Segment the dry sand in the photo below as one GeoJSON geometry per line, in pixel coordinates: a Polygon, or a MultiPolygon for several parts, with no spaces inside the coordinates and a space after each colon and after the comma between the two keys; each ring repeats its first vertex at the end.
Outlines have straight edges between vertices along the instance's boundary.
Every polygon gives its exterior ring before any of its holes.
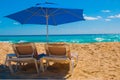
{"type": "MultiPolygon", "coordinates": [[[[40,79],[38,78],[45,79],[58,79],[83,80],[120,80],[120,42],[109,42],[107,43],[100,43],[82,44],[70,44],[72,54],[73,53],[77,53],[79,54],[79,58],[77,66],[74,69],[72,76],[68,76],[68,65],[66,64],[55,64],[52,66],[48,67],[48,69],[44,72],[40,72],[40,74],[38,75],[34,74],[36,73],[35,70],[34,65],[26,65],[23,69],[22,71],[17,71],[15,75],[10,75],[10,73],[8,67],[5,68],[3,67],[5,59],[6,54],[10,53],[14,53],[13,52],[11,44],[7,43],[0,43],[0,79],[11,78],[25,78],[40,79]],[[26,68],[27,66],[27,70],[26,68]]],[[[45,52],[44,47],[44,43],[36,43],[37,49],[39,53],[43,53],[45,52]]]]}

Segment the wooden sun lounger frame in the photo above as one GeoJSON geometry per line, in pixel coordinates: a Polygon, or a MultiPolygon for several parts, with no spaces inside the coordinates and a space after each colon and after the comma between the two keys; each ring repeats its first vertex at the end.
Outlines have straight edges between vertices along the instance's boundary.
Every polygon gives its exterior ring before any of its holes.
{"type": "MultiPolygon", "coordinates": [[[[43,57],[41,60],[42,65],[44,64],[42,63],[44,59],[45,60],[48,62],[50,61],[59,62],[68,62],[69,64],[69,73],[72,74],[74,67],[77,63],[75,65],[75,60],[79,60],[77,59],[78,57],[77,55],[75,59],[75,57],[73,58],[70,52],[70,48],[68,44],[46,44],[45,47],[46,52],[47,56],[43,57]],[[53,54],[52,51],[51,50],[53,50],[53,54]]],[[[47,67],[49,65],[47,62],[47,67]]]]}
{"type": "Polygon", "coordinates": [[[35,58],[36,54],[36,48],[34,44],[35,43],[18,43],[16,44],[12,44],[13,49],[15,53],[15,55],[12,55],[8,54],[6,58],[6,62],[4,63],[7,63],[9,67],[11,73],[12,73],[13,75],[14,71],[12,67],[11,62],[17,62],[17,66],[19,62],[20,63],[28,62],[29,63],[34,62],[35,64],[36,70],[38,74],[39,72],[39,71],[36,56],[35,58]],[[28,49],[29,51],[27,52],[31,51],[33,51],[29,53],[31,54],[28,54],[24,53],[25,50],[28,49]],[[23,53],[21,52],[20,53],[20,50],[21,48],[21,51],[23,51],[23,53]],[[19,54],[21,53],[23,54],[19,54]]]}

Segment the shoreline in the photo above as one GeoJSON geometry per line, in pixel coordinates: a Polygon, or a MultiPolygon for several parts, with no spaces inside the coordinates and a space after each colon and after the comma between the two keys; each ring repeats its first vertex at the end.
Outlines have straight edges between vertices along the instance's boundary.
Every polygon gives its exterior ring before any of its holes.
{"type": "MultiPolygon", "coordinates": [[[[76,42],[48,42],[49,43],[61,43],[74,44],[88,44],[101,43],[120,43],[120,41],[112,41],[108,42],[80,42],[82,43],[78,42],[80,43],[76,42]]],[[[47,42],[18,42],[6,41],[0,41],[0,43],[6,43],[10,44],[19,43],[35,43],[46,44],[47,42]]]]}
{"type": "MultiPolygon", "coordinates": [[[[72,79],[77,80],[75,79],[82,80],[111,80],[111,79],[115,80],[119,80],[120,78],[120,46],[120,42],[101,42],[99,43],[92,43],[84,44],[70,43],[70,48],[72,53],[78,53],[79,57],[78,63],[76,67],[74,69],[72,76],[67,78],[68,79],[72,79]]],[[[48,79],[52,79],[55,74],[56,79],[57,78],[61,78],[60,79],[65,77],[68,75],[67,73],[63,76],[61,77],[62,74],[66,72],[63,72],[66,70],[63,70],[68,68],[69,67],[64,67],[64,65],[59,65],[61,66],[57,66],[58,68],[52,71],[50,71],[54,68],[47,69],[49,70],[44,72],[46,73],[40,73],[41,76],[30,76],[32,73],[27,77],[23,76],[20,77],[23,78],[41,78],[48,77],[48,79]],[[59,69],[60,73],[57,72],[59,69]],[[45,75],[43,74],[47,74],[47,76],[45,75]],[[62,69],[60,68],[63,67],[62,69]],[[59,74],[56,74],[57,73],[59,74]]],[[[13,53],[12,47],[10,43],[1,43],[0,41],[0,55],[1,53],[0,60],[0,65],[2,66],[4,64],[5,56],[8,53],[13,53]]],[[[45,52],[44,47],[44,43],[35,43],[35,44],[37,48],[38,53],[43,53],[45,52]]],[[[18,78],[15,76],[10,76],[10,73],[8,73],[9,69],[3,71],[1,70],[0,70],[1,72],[0,77],[3,77],[3,73],[4,75],[5,73],[4,78],[18,78]]],[[[20,73],[20,75],[26,74],[24,73],[20,73]]],[[[26,75],[28,75],[27,73],[26,75]]]]}

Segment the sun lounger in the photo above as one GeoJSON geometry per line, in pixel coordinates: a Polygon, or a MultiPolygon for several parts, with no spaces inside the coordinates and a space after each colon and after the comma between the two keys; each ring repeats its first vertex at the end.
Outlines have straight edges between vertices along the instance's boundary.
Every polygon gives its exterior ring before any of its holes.
{"type": "MultiPolygon", "coordinates": [[[[73,55],[75,56],[71,55],[70,50],[70,49],[69,45],[65,44],[46,44],[45,47],[47,56],[43,57],[41,60],[46,60],[47,62],[51,61],[58,62],[68,62],[70,66],[69,65],[70,72],[69,70],[70,74],[72,74],[74,66],[78,63],[75,63],[78,61],[76,61],[78,57],[78,55],[73,55]]],[[[47,65],[49,65],[48,62],[47,65]]],[[[42,62],[44,61],[40,61],[42,62]]]]}
{"type": "Polygon", "coordinates": [[[37,62],[38,56],[35,46],[33,43],[16,43],[18,44],[13,44],[13,49],[15,53],[15,55],[11,54],[8,54],[6,60],[6,62],[8,65],[11,73],[14,73],[11,63],[12,62],[17,62],[17,66],[18,64],[19,63],[27,63],[25,62],[29,63],[34,62],[35,64],[36,69],[37,73],[39,73],[38,66],[37,62]],[[16,58],[15,56],[16,54],[16,58]]]}

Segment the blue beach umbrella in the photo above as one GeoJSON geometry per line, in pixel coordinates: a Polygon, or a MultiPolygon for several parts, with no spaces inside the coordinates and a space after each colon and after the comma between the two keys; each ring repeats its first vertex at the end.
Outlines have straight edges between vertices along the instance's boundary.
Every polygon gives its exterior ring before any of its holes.
{"type": "Polygon", "coordinates": [[[26,9],[12,14],[6,16],[4,16],[9,18],[15,20],[22,24],[37,24],[46,25],[47,32],[46,30],[47,35],[46,38],[48,43],[48,25],[58,25],[68,23],[79,21],[83,21],[84,19],[83,14],[83,10],[81,9],[72,9],[57,7],[57,5],[53,3],[48,3],[47,1],[44,5],[38,4],[36,6],[32,7],[26,9]],[[55,6],[50,6],[53,5],[55,6]]]}

